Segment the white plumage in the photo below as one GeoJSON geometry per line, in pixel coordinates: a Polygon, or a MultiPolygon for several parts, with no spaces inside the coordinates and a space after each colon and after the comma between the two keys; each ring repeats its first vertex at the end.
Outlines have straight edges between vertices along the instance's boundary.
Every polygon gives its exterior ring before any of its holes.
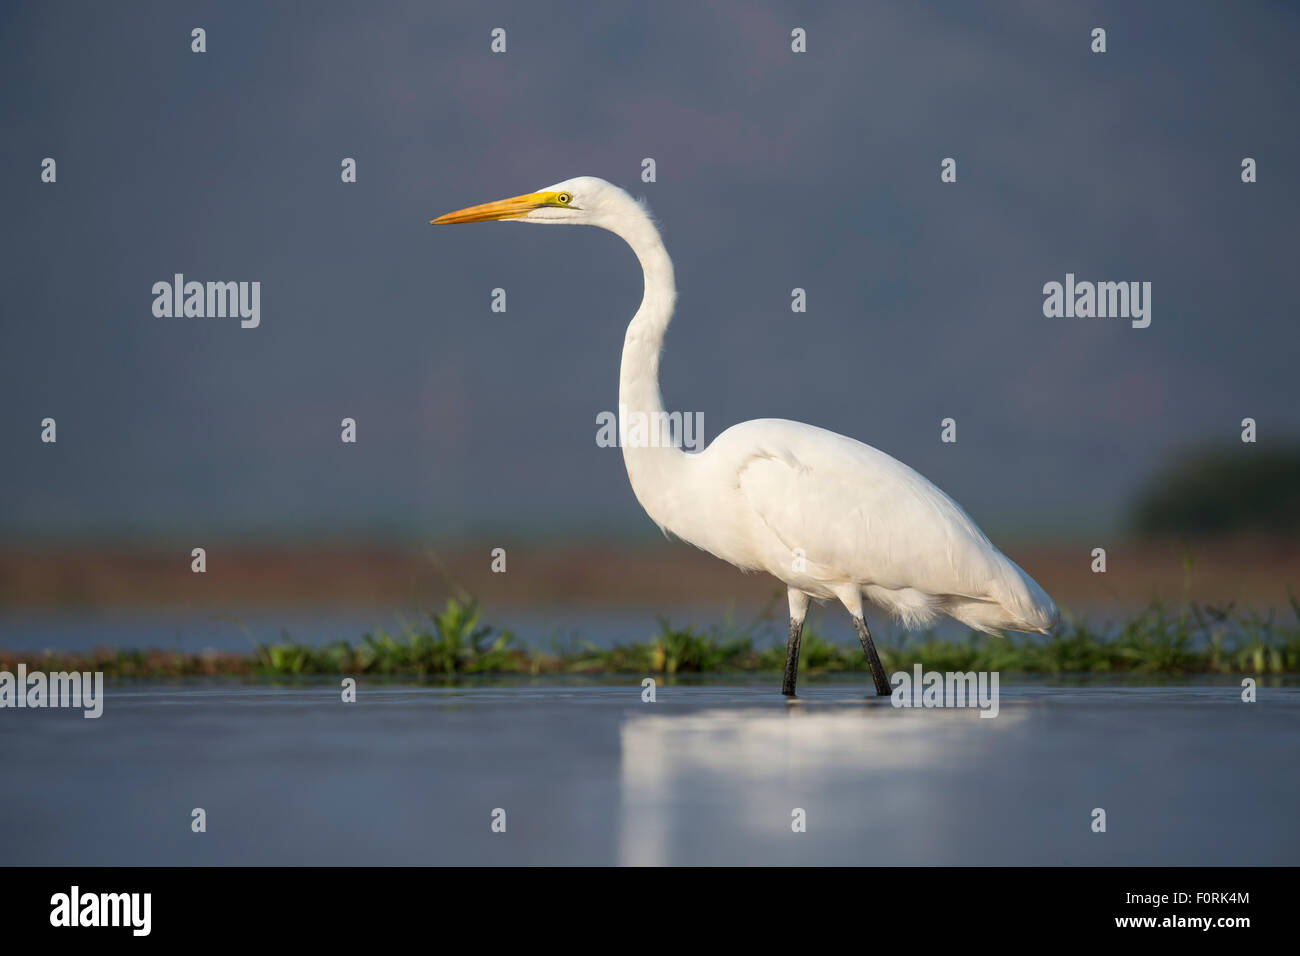
{"type": "Polygon", "coordinates": [[[595,177],[578,177],[533,193],[448,214],[434,223],[472,222],[499,219],[556,224],[589,224],[609,229],[629,243],[644,268],[644,299],[628,327],[622,358],[619,399],[622,416],[638,415],[652,426],[649,440],[623,444],[624,459],[634,493],[651,518],[666,531],[743,569],[766,571],[787,585],[792,620],[785,691],[793,695],[801,629],[809,599],[838,599],[854,618],[880,694],[889,692],[861,612],[864,597],[897,616],[909,627],[925,626],[944,613],[973,628],[995,634],[1001,629],[1044,632],[1057,621],[1058,610],[1044,590],[991,543],[957,502],[911,468],[869,445],[810,425],[778,419],[750,420],[727,429],[700,453],[686,453],[656,429],[665,421],[658,381],[659,353],[676,302],[672,263],[646,210],[622,190],[595,177]]]}

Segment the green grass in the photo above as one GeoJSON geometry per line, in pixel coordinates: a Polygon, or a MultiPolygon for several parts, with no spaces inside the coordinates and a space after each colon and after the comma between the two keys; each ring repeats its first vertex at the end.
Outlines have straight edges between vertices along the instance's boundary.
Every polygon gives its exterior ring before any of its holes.
{"type": "MultiPolygon", "coordinates": [[[[719,674],[781,670],[784,665],[784,627],[762,620],[744,628],[729,624],[706,630],[674,626],[661,617],[658,631],[646,641],[606,648],[577,640],[547,652],[522,644],[513,634],[482,624],[476,602],[452,600],[419,623],[404,623],[393,633],[377,629],[359,641],[312,646],[289,639],[258,646],[252,654],[176,652],[104,649],[87,654],[18,655],[0,651],[0,669],[12,671],[19,660],[42,670],[99,670],[111,677],[382,675],[449,680],[463,675],[614,674],[719,674]]],[[[1015,635],[1000,639],[972,632],[963,639],[941,639],[933,634],[876,636],[882,660],[888,672],[922,666],[924,670],[955,671],[983,670],[1035,674],[1275,674],[1300,672],[1300,604],[1291,598],[1294,620],[1279,622],[1270,614],[1188,604],[1174,610],[1157,602],[1116,625],[1096,627],[1069,614],[1051,636],[1015,635]]],[[[866,671],[865,660],[857,643],[835,643],[823,636],[820,620],[810,620],[802,639],[800,676],[866,671]]]]}
{"type": "Polygon", "coordinates": [[[480,624],[477,604],[451,599],[440,613],[428,612],[426,624],[403,624],[396,635],[381,630],[365,634],[357,646],[342,641],[316,648],[289,640],[257,647],[253,672],[277,675],[309,675],[355,673],[425,677],[465,674],[528,672],[532,659],[509,631],[495,632],[492,627],[480,624]]]}

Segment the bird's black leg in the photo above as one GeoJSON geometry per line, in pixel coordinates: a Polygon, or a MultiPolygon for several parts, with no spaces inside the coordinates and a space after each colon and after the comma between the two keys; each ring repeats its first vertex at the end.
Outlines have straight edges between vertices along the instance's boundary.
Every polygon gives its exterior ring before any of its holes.
{"type": "Polygon", "coordinates": [[[796,696],[795,692],[800,650],[801,634],[804,620],[791,618],[790,624],[785,669],[782,690],[783,695],[790,697],[796,696]]]}
{"type": "Polygon", "coordinates": [[[890,696],[891,688],[864,618],[854,615],[854,623],[871,671],[874,684],[878,696],[890,696]]]}

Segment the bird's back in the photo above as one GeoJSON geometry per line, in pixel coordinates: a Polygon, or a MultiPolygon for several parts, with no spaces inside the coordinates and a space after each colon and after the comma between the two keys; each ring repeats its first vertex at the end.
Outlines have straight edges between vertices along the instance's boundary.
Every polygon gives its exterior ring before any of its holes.
{"type": "Polygon", "coordinates": [[[1057,613],[1054,604],[1034,581],[995,547],[958,503],[916,471],[874,447],[824,429],[782,419],[762,419],[739,424],[722,433],[698,458],[710,483],[732,481],[735,520],[747,540],[732,545],[737,565],[759,567],[816,597],[830,597],[845,582],[860,585],[867,597],[896,612],[912,625],[926,623],[939,613],[948,613],[976,628],[1037,630],[1051,625],[1057,613]]]}

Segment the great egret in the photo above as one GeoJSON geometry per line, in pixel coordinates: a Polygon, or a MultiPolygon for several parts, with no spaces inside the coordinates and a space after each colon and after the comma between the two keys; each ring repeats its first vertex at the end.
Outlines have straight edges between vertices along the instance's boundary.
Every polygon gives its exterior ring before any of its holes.
{"type": "Polygon", "coordinates": [[[596,177],[578,177],[520,196],[450,212],[430,222],[446,224],[500,220],[603,227],[624,239],[636,254],[644,273],[644,296],[627,329],[622,356],[619,399],[623,456],[633,491],[648,515],[664,530],[746,571],[765,570],[787,585],[790,619],[783,693],[794,697],[802,628],[810,599],[837,599],[851,615],[880,696],[892,692],[862,613],[864,596],[912,627],[926,625],[944,613],[972,628],[999,636],[999,629],[1045,633],[1059,618],[1055,604],[1033,579],[997,549],[956,502],[914,470],[871,446],[823,429],[787,420],[761,419],[733,425],[699,453],[686,453],[669,438],[658,379],[659,356],[676,298],[673,265],[646,208],[621,189],[596,177]],[[628,418],[651,424],[639,441],[626,441],[628,418]]]}

